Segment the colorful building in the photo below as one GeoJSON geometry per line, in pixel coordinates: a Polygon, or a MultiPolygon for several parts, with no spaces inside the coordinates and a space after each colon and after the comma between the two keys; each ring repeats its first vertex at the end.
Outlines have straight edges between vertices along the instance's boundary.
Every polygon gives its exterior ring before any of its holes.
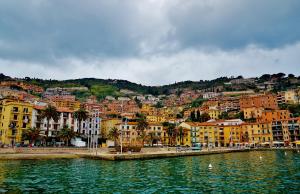
{"type": "Polygon", "coordinates": [[[13,145],[17,143],[21,143],[22,141],[22,136],[23,130],[24,130],[30,127],[31,117],[33,106],[30,104],[23,101],[16,100],[12,99],[5,99],[0,101],[0,144],[13,145]]]}
{"type": "Polygon", "coordinates": [[[240,107],[242,111],[246,108],[253,108],[251,107],[270,109],[278,109],[278,107],[277,96],[272,94],[264,94],[264,95],[246,96],[241,97],[240,100],[240,107]]]}

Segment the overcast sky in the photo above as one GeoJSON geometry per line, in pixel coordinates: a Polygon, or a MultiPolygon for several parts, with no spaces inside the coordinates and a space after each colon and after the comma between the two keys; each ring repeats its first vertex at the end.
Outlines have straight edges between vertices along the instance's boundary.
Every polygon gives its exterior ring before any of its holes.
{"type": "Polygon", "coordinates": [[[300,74],[300,0],[294,0],[125,0],[0,0],[0,73],[17,77],[33,77],[59,79],[80,78],[86,77],[124,79],[134,82],[150,85],[170,84],[176,81],[208,79],[213,79],[221,76],[242,75],[246,77],[257,76],[266,73],[276,73],[280,72],[300,74]]]}

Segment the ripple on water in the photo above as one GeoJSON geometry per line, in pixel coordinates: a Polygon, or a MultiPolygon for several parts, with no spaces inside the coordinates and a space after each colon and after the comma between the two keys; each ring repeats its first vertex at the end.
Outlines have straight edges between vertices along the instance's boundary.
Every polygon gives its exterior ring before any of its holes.
{"type": "Polygon", "coordinates": [[[112,162],[110,161],[97,161],[81,159],[63,160],[23,161],[0,161],[0,193],[10,192],[15,193],[98,193],[208,193],[266,193],[270,192],[277,193],[287,192],[294,193],[298,193],[300,186],[300,153],[287,152],[287,157],[282,151],[264,152],[237,153],[190,157],[185,157],[153,160],[112,162]],[[211,170],[207,169],[209,164],[214,165],[211,170]],[[264,156],[261,161],[258,156],[264,156]]]}

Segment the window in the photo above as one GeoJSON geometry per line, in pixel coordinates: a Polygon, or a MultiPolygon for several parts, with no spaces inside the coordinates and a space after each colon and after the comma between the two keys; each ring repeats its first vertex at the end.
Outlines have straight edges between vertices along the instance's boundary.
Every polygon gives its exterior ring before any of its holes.
{"type": "Polygon", "coordinates": [[[18,107],[13,107],[13,112],[18,112],[18,107]]]}
{"type": "Polygon", "coordinates": [[[23,123],[22,126],[22,128],[26,128],[26,123],[23,123]]]}

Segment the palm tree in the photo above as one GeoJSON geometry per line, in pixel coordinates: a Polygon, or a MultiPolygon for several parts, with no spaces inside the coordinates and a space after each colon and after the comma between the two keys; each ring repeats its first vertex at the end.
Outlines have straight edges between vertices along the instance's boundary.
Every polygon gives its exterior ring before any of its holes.
{"type": "Polygon", "coordinates": [[[47,120],[47,125],[46,136],[48,139],[49,131],[49,124],[51,119],[52,119],[56,122],[58,121],[59,117],[59,113],[57,111],[56,107],[49,105],[46,109],[42,110],[41,117],[42,118],[47,120]]]}
{"type": "Polygon", "coordinates": [[[111,128],[108,135],[109,139],[110,139],[114,141],[115,148],[117,144],[117,142],[118,138],[119,140],[119,134],[120,136],[119,131],[116,127],[112,127],[114,128],[111,128]]]}
{"type": "Polygon", "coordinates": [[[29,128],[24,131],[22,135],[23,139],[25,140],[29,140],[30,144],[34,144],[36,139],[40,136],[40,129],[33,127],[35,128],[29,128]]]}
{"type": "Polygon", "coordinates": [[[69,145],[69,141],[76,136],[76,134],[72,129],[67,126],[65,126],[60,130],[58,135],[61,140],[65,142],[66,142],[67,147],[69,145]]]}
{"type": "MultiPolygon", "coordinates": [[[[139,136],[144,135],[145,135],[145,129],[147,129],[149,125],[145,118],[146,117],[143,117],[139,119],[138,122],[136,129],[137,133],[138,131],[139,136]]],[[[142,140],[142,146],[144,146],[144,142],[145,138],[141,138],[142,140]]]]}
{"type": "Polygon", "coordinates": [[[79,127],[77,131],[79,134],[81,130],[81,127],[82,121],[86,120],[88,117],[88,112],[83,108],[81,108],[75,112],[74,113],[74,117],[78,120],[79,124],[79,127]]]}

